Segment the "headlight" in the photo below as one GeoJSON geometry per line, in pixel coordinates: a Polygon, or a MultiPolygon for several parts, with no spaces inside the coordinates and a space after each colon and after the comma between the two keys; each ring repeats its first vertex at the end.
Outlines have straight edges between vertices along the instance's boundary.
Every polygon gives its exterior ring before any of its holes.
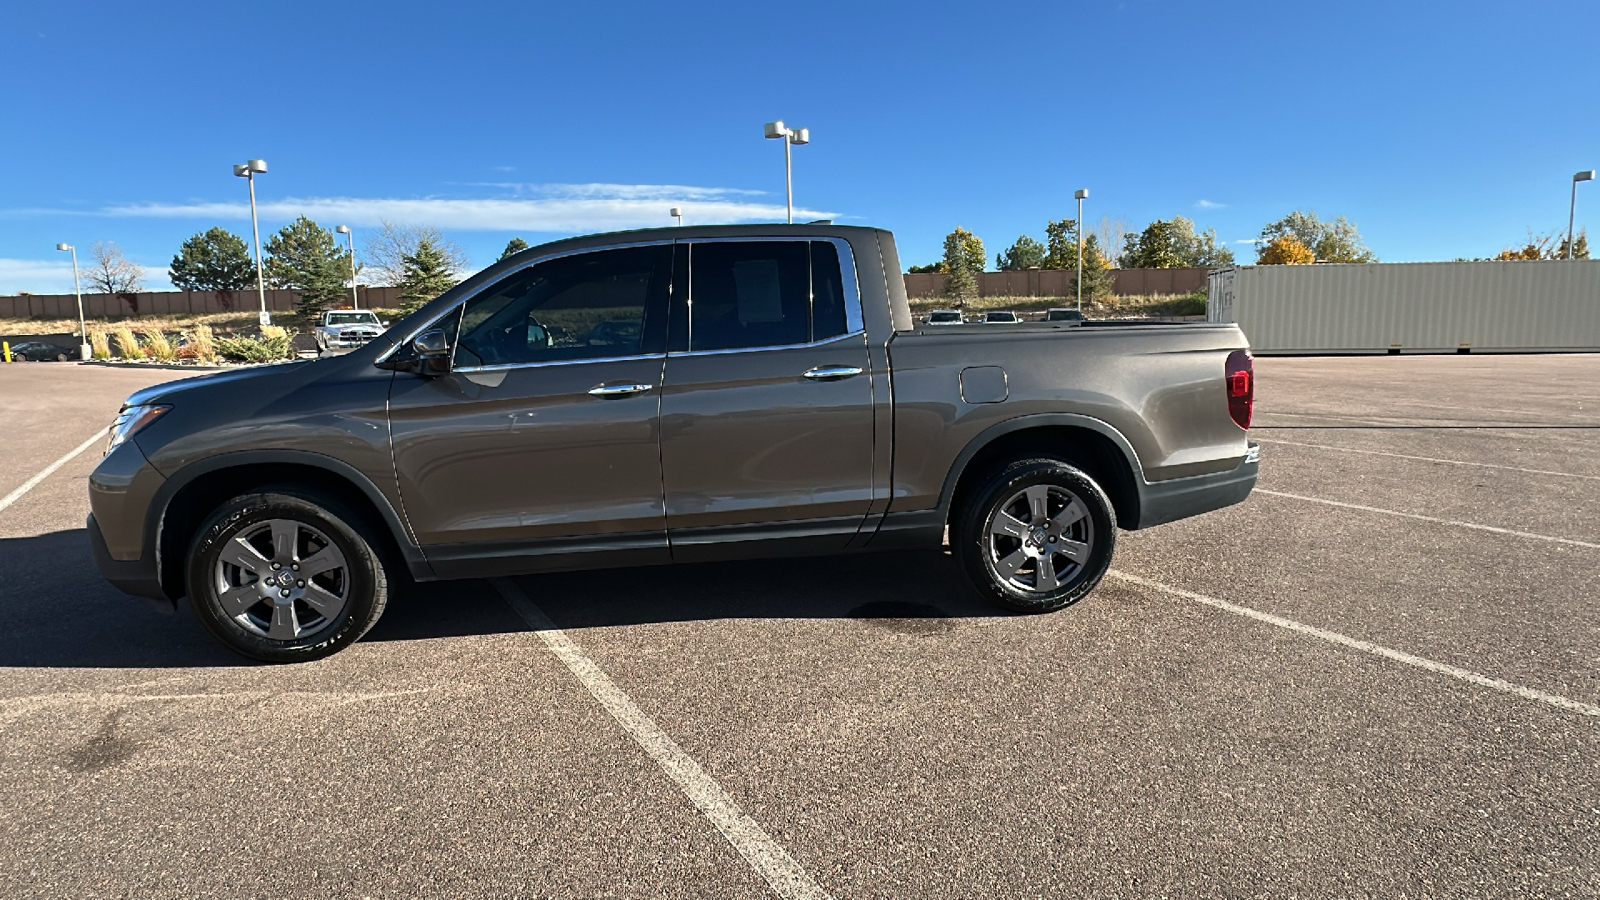
{"type": "Polygon", "coordinates": [[[108,454],[118,446],[126,441],[165,412],[171,409],[171,405],[142,405],[126,407],[121,411],[111,428],[109,442],[104,453],[108,454]]]}

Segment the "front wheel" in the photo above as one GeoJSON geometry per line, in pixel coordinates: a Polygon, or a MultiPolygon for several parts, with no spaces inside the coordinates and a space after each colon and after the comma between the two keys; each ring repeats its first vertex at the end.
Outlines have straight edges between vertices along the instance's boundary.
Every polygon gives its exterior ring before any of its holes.
{"type": "Polygon", "coordinates": [[[953,538],[957,555],[974,586],[991,601],[1013,611],[1031,613],[1054,611],[1076,602],[1092,591],[1110,567],[1116,536],[1115,512],[1102,488],[1083,471],[1057,460],[1035,459],[1011,463],[981,487],[959,513],[953,538]]]}
{"type": "Polygon", "coordinates": [[[387,579],[379,555],[360,517],[340,506],[291,493],[270,490],[236,497],[216,509],[196,535],[188,555],[187,585],[192,604],[205,627],[222,642],[243,655],[267,662],[308,661],[328,656],[356,641],[376,623],[387,602],[387,579]]]}

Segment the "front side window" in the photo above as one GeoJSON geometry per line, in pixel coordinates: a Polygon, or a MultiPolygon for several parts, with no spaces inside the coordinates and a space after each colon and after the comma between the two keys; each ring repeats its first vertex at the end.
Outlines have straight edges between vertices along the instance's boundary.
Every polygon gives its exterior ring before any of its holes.
{"type": "Polygon", "coordinates": [[[803,344],[844,334],[847,328],[843,284],[837,250],[829,241],[731,241],[695,243],[690,258],[690,350],[721,350],[803,344]]]}
{"type": "Polygon", "coordinates": [[[654,333],[660,329],[673,249],[665,245],[597,251],[549,260],[516,273],[469,299],[462,310],[455,354],[456,368],[628,356],[660,351],[654,333]]]}

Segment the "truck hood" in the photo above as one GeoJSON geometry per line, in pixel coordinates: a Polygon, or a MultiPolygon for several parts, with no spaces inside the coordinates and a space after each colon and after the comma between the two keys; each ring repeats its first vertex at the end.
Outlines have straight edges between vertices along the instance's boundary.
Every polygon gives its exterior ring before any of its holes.
{"type": "Polygon", "coordinates": [[[256,380],[261,381],[282,380],[293,378],[305,372],[305,367],[313,363],[309,360],[304,360],[253,366],[182,379],[151,386],[132,393],[124,402],[125,406],[145,405],[170,402],[188,392],[204,389],[226,383],[256,380]]]}

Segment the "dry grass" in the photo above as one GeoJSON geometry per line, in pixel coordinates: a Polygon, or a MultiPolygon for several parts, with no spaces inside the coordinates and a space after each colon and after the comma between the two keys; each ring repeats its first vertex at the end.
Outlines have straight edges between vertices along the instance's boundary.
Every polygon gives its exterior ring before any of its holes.
{"type": "MultiPolygon", "coordinates": [[[[97,333],[114,334],[120,328],[125,327],[145,333],[153,329],[172,334],[190,331],[203,324],[216,333],[253,332],[258,328],[258,311],[247,311],[184,315],[118,317],[113,319],[89,319],[86,323],[91,337],[97,333]]],[[[40,334],[77,334],[79,321],[75,318],[0,318],[0,334],[21,335],[40,334]]],[[[275,324],[285,325],[298,332],[307,332],[316,326],[316,321],[306,322],[293,313],[275,312],[272,317],[275,324]]],[[[399,309],[376,309],[380,319],[392,322],[399,318],[399,309]]]]}

